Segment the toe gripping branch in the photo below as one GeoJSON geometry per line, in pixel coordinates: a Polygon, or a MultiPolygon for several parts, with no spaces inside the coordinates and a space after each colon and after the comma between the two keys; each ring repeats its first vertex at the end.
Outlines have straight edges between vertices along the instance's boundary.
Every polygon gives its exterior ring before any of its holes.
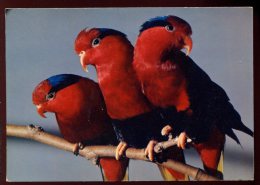
{"type": "MultiPolygon", "coordinates": [[[[155,153],[154,156],[154,160],[152,162],[158,163],[162,163],[167,161],[168,157],[166,154],[166,152],[161,152],[159,153],[155,153]]],[[[148,158],[147,155],[146,158],[148,158]]]]}
{"type": "Polygon", "coordinates": [[[77,156],[79,155],[79,150],[81,150],[85,147],[84,146],[81,142],[77,143],[76,143],[73,150],[73,154],[77,156]]]}
{"type": "Polygon", "coordinates": [[[166,108],[157,108],[150,112],[145,113],[129,118],[122,120],[114,119],[110,119],[112,120],[112,124],[117,136],[118,141],[125,141],[130,146],[138,148],[142,148],[146,146],[149,141],[153,139],[160,141],[165,141],[169,139],[165,136],[161,136],[161,131],[163,127],[169,124],[172,125],[174,122],[173,133],[174,137],[178,135],[184,128],[179,124],[174,125],[179,119],[179,115],[177,112],[175,107],[170,107],[166,108]]]}
{"type": "MultiPolygon", "coordinates": [[[[156,162],[162,163],[160,162],[165,162],[165,160],[167,160],[169,156],[167,156],[167,151],[171,149],[173,146],[177,146],[178,141],[178,137],[172,138],[170,136],[168,141],[163,141],[158,143],[154,146],[155,160],[157,160],[156,162]]],[[[186,146],[186,148],[190,148],[193,144],[193,141],[191,139],[187,139],[186,146]]]]}
{"type": "Polygon", "coordinates": [[[91,150],[86,148],[85,146],[102,145],[115,145],[117,144],[117,140],[115,135],[114,137],[114,133],[113,131],[111,132],[106,132],[92,139],[86,140],[87,141],[83,141],[76,143],[75,144],[73,150],[74,155],[78,156],[80,152],[80,150],[87,150],[90,155],[91,153],[91,160],[94,165],[99,165],[100,159],[100,158],[95,152],[91,150]]]}
{"type": "MultiPolygon", "coordinates": [[[[174,107],[170,107],[165,109],[157,108],[150,112],[142,114],[129,118],[122,120],[112,119],[112,124],[116,134],[118,140],[126,142],[130,147],[141,148],[145,148],[150,140],[165,141],[169,140],[167,136],[162,136],[161,133],[162,128],[168,124],[175,122],[177,116],[177,112],[174,107]]],[[[162,162],[166,160],[165,156],[164,156],[163,152],[157,152],[157,155],[155,157],[156,162],[162,162]]],[[[182,128],[178,129],[174,127],[175,132],[173,134],[175,137],[179,133],[182,128]]]]}
{"type": "Polygon", "coordinates": [[[91,160],[92,164],[97,165],[101,164],[98,162],[100,162],[100,158],[93,150],[85,148],[86,145],[81,142],[77,143],[74,144],[73,153],[76,157],[77,156],[80,154],[80,150],[84,150],[83,149],[92,157],[86,159],[91,160]]]}
{"type": "Polygon", "coordinates": [[[112,124],[117,136],[118,141],[123,141],[127,143],[130,147],[140,148],[144,148],[150,140],[154,139],[155,140],[167,140],[167,137],[163,136],[161,136],[160,132],[161,130],[164,126],[164,121],[159,112],[157,110],[142,114],[129,118],[122,120],[112,119],[112,124]]]}

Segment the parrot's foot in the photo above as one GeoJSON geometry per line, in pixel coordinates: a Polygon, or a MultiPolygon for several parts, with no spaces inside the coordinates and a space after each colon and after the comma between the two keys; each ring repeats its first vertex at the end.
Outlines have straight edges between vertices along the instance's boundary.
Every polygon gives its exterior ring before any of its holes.
{"type": "Polygon", "coordinates": [[[154,161],[155,157],[154,159],[154,147],[158,142],[159,141],[151,140],[150,140],[145,150],[145,154],[148,158],[149,160],[154,161]]]}
{"type": "Polygon", "coordinates": [[[79,142],[80,143],[76,143],[74,146],[73,151],[74,155],[78,156],[77,155],[79,154],[79,150],[81,150],[85,147],[84,146],[83,144],[79,142]]]}
{"type": "Polygon", "coordinates": [[[116,149],[115,157],[117,161],[118,160],[122,157],[128,146],[126,142],[121,141],[118,145],[116,149]]]}
{"type": "Polygon", "coordinates": [[[162,128],[161,133],[162,136],[168,136],[170,140],[171,138],[172,140],[172,136],[171,131],[173,130],[171,126],[170,125],[166,125],[166,126],[162,128]]]}
{"type": "MultiPolygon", "coordinates": [[[[190,139],[188,138],[186,133],[184,132],[182,132],[178,137],[177,142],[177,146],[182,149],[186,149],[185,148],[187,142],[187,138],[190,143],[190,139]]],[[[170,141],[171,138],[172,140],[173,138],[173,137],[171,133],[172,129],[173,130],[171,126],[170,125],[166,125],[166,126],[162,128],[161,133],[161,135],[166,136],[168,135],[170,141]]]]}
{"type": "Polygon", "coordinates": [[[187,136],[185,132],[183,132],[178,136],[177,145],[178,147],[182,149],[185,149],[188,137],[187,136]]]}

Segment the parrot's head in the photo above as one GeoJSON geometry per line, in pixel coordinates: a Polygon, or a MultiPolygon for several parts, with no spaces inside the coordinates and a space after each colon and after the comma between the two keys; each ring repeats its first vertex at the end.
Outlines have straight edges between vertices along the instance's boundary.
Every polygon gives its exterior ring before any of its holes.
{"type": "Polygon", "coordinates": [[[87,71],[87,65],[93,65],[97,67],[104,65],[111,65],[111,62],[125,62],[124,58],[128,56],[132,56],[133,51],[133,47],[127,38],[125,34],[119,31],[111,29],[105,28],[86,28],[80,32],[77,36],[75,40],[75,50],[77,54],[78,54],[80,58],[80,62],[84,70],[87,71]]]}
{"type": "Polygon", "coordinates": [[[76,93],[74,92],[69,92],[63,91],[65,88],[79,81],[82,77],[76,75],[68,74],[59,74],[61,75],[56,75],[49,78],[39,83],[35,88],[32,94],[32,99],[33,103],[36,107],[39,114],[41,116],[45,118],[46,117],[44,113],[48,112],[52,112],[56,113],[63,110],[65,108],[65,104],[61,104],[60,102],[67,102],[71,99],[73,99],[72,95],[76,93]]]}
{"type": "Polygon", "coordinates": [[[156,17],[149,20],[142,24],[139,36],[138,36],[135,48],[135,55],[142,55],[141,57],[146,59],[150,57],[160,57],[157,61],[163,58],[167,58],[167,54],[168,55],[175,51],[179,51],[186,48],[186,56],[190,53],[192,49],[192,41],[191,37],[192,31],[191,26],[184,20],[176,16],[169,15],[169,16],[156,17]]]}

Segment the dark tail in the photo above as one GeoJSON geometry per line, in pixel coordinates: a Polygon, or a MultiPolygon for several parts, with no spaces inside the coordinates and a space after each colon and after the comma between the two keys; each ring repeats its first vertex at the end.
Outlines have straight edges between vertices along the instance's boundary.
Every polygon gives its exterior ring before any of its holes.
{"type": "Polygon", "coordinates": [[[234,108],[232,104],[228,102],[227,106],[226,107],[223,112],[223,116],[224,128],[226,134],[232,138],[238,143],[240,143],[237,137],[233,131],[232,129],[238,130],[247,134],[253,137],[254,135],[253,131],[244,125],[239,114],[234,108]]]}
{"type": "Polygon", "coordinates": [[[254,135],[253,131],[247,127],[243,124],[242,126],[241,124],[239,128],[233,128],[235,129],[243,132],[253,137],[254,135]]]}

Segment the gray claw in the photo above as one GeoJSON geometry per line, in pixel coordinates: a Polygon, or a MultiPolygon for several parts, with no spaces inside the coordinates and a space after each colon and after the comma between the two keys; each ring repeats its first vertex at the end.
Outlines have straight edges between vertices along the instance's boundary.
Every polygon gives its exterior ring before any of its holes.
{"type": "Polygon", "coordinates": [[[169,133],[168,136],[168,140],[172,140],[173,138],[173,137],[172,133],[169,133]]]}
{"type": "Polygon", "coordinates": [[[84,146],[80,141],[78,144],[80,150],[81,150],[85,147],[84,146]]]}
{"type": "Polygon", "coordinates": [[[85,147],[84,146],[81,142],[77,143],[76,142],[74,149],[73,150],[73,154],[77,156],[79,155],[79,150],[81,150],[85,147]]]}

